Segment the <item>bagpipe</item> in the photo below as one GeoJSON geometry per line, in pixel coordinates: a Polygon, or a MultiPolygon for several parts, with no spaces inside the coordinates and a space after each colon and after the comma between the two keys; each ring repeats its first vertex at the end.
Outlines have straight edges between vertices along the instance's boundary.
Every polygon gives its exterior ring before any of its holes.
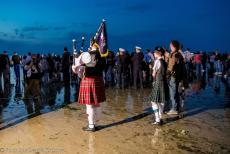
{"type": "Polygon", "coordinates": [[[82,44],[81,49],[79,54],[77,53],[76,44],[76,40],[73,40],[73,52],[74,50],[73,57],[73,61],[72,70],[76,75],[77,73],[78,77],[82,78],[84,77],[85,67],[87,66],[92,67],[96,65],[95,60],[95,58],[90,55],[89,52],[94,50],[98,50],[102,58],[103,57],[107,57],[109,52],[108,51],[108,45],[107,34],[106,25],[106,21],[103,19],[95,36],[90,39],[90,47],[88,52],[83,52],[84,43],[85,41],[84,37],[82,37],[82,44]]]}

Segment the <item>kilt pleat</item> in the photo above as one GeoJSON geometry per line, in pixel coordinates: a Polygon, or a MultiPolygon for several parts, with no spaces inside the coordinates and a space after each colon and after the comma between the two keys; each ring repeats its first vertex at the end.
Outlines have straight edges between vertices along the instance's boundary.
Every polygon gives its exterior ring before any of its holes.
{"type": "Polygon", "coordinates": [[[99,103],[106,101],[105,90],[104,82],[103,81],[102,77],[86,77],[81,80],[81,82],[80,86],[78,102],[81,104],[95,105],[95,106],[99,105],[99,103]]]}
{"type": "Polygon", "coordinates": [[[166,103],[164,102],[168,101],[169,97],[169,91],[168,87],[167,82],[161,81],[154,81],[153,84],[152,91],[148,99],[149,101],[159,103],[166,103]]]}

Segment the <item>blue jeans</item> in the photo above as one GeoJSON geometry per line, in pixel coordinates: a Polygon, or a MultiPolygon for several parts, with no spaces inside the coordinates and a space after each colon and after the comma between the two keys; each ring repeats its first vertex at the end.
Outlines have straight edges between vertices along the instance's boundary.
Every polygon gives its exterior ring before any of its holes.
{"type": "Polygon", "coordinates": [[[223,71],[223,67],[221,62],[220,61],[216,61],[215,64],[215,68],[216,72],[222,72],[223,71]]]}
{"type": "Polygon", "coordinates": [[[19,80],[20,80],[20,66],[21,65],[18,64],[14,65],[14,70],[16,79],[19,80]]]}
{"type": "Polygon", "coordinates": [[[172,106],[171,105],[171,110],[177,111],[178,105],[178,87],[179,83],[177,82],[176,81],[174,77],[170,77],[169,82],[169,88],[170,98],[172,106]]]}
{"type": "Polygon", "coordinates": [[[111,66],[109,66],[107,71],[106,74],[106,81],[112,83],[114,80],[113,67],[111,66]]]}
{"type": "Polygon", "coordinates": [[[200,77],[201,75],[201,63],[197,63],[196,66],[196,77],[200,77]]]}

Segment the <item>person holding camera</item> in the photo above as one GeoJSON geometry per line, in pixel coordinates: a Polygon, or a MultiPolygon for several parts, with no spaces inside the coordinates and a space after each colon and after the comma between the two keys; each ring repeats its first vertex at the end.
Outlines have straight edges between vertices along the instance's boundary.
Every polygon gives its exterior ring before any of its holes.
{"type": "Polygon", "coordinates": [[[34,100],[35,112],[38,113],[39,113],[41,108],[41,100],[40,96],[41,92],[40,83],[42,75],[41,70],[41,68],[39,64],[39,60],[38,60],[36,55],[32,55],[32,61],[29,61],[24,67],[24,68],[27,72],[27,76],[28,80],[26,81],[28,81],[25,87],[25,92],[24,97],[27,108],[28,113],[33,113],[33,106],[30,101],[31,100],[30,97],[32,97],[33,102],[34,100]]]}

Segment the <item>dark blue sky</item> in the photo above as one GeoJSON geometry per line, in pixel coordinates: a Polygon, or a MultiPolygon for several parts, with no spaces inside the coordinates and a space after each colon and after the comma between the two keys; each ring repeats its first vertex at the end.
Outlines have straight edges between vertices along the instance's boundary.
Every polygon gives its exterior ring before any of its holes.
{"type": "Polygon", "coordinates": [[[153,49],[157,45],[165,45],[167,48],[170,40],[177,39],[183,43],[185,47],[188,47],[194,50],[213,50],[218,49],[222,51],[230,51],[230,0],[116,0],[83,0],[81,1],[75,0],[6,0],[1,2],[0,7],[0,51],[5,50],[11,51],[15,50],[19,52],[35,51],[52,52],[62,52],[63,46],[67,45],[71,49],[71,41],[73,37],[79,39],[84,35],[87,39],[94,35],[103,17],[107,20],[107,24],[110,49],[114,50],[121,47],[132,50],[135,45],[143,47],[144,49],[149,48],[153,49]]]}

